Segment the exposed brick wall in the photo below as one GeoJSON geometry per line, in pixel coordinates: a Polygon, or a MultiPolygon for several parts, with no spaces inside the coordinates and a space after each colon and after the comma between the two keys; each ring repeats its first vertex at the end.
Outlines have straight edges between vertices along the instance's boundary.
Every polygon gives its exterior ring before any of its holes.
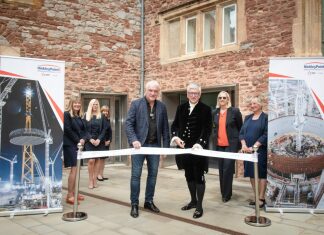
{"type": "Polygon", "coordinates": [[[116,93],[129,93],[130,97],[138,96],[139,90],[140,44],[140,6],[138,0],[121,0],[117,1],[105,0],[79,1],[69,0],[45,0],[43,6],[37,9],[31,6],[0,3],[0,45],[20,48],[20,56],[59,60],[66,60],[66,72],[65,93],[67,97],[72,94],[76,94],[80,91],[116,93]]]}

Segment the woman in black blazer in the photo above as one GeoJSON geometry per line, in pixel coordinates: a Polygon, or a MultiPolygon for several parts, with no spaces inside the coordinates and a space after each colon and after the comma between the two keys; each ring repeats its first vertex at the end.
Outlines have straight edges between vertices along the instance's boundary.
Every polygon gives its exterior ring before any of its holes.
{"type": "MultiPolygon", "coordinates": [[[[100,110],[100,105],[98,99],[92,99],[89,103],[87,111],[85,114],[84,120],[86,124],[86,136],[85,151],[100,151],[105,150],[105,146],[104,141],[105,143],[106,124],[106,120],[102,116],[100,110]]],[[[94,167],[99,163],[94,163],[99,161],[99,159],[92,158],[88,160],[88,164],[89,182],[88,189],[92,189],[97,187],[97,183],[98,167],[94,167]]]]}
{"type": "MultiPolygon", "coordinates": [[[[229,94],[225,91],[221,91],[218,95],[216,109],[217,107],[215,114],[213,115],[214,137],[214,143],[217,151],[232,152],[237,152],[240,148],[239,134],[242,124],[242,115],[239,109],[231,106],[231,102],[229,94]]],[[[219,174],[220,186],[222,197],[222,201],[225,203],[231,199],[232,195],[233,174],[235,173],[235,160],[229,159],[219,158],[218,162],[219,164],[219,174]]]]}
{"type": "MultiPolygon", "coordinates": [[[[103,119],[106,119],[106,130],[104,146],[105,144],[105,150],[109,150],[111,141],[112,139],[112,131],[110,121],[110,111],[108,106],[107,105],[104,105],[101,107],[101,111],[103,119]]],[[[101,181],[108,180],[108,177],[104,177],[105,158],[106,159],[108,157],[102,157],[104,158],[99,158],[98,161],[97,166],[94,166],[98,168],[97,170],[98,174],[97,176],[97,180],[101,181]]]]}
{"type": "MultiPolygon", "coordinates": [[[[81,103],[79,99],[75,98],[71,98],[69,102],[67,110],[64,113],[64,130],[63,143],[64,165],[66,167],[70,167],[70,171],[68,179],[68,192],[66,202],[70,204],[74,204],[74,192],[76,177],[77,152],[78,151],[77,146],[78,143],[84,145],[85,141],[85,125],[81,117],[82,115],[81,107],[81,103]]],[[[84,196],[79,194],[78,200],[84,200],[84,196]]]]}

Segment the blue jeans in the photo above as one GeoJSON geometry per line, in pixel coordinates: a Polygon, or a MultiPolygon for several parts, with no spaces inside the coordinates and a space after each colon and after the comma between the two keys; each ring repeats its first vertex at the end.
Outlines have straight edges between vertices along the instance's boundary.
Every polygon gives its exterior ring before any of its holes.
{"type": "MultiPolygon", "coordinates": [[[[145,202],[153,202],[153,200],[158,170],[160,155],[132,155],[131,159],[132,163],[131,181],[130,184],[131,192],[130,196],[131,204],[134,205],[138,205],[139,203],[140,186],[142,169],[145,158],[147,162],[147,165],[148,173],[147,177],[145,197],[145,202]]],[[[141,147],[160,147],[156,144],[145,144],[141,147]]]]}

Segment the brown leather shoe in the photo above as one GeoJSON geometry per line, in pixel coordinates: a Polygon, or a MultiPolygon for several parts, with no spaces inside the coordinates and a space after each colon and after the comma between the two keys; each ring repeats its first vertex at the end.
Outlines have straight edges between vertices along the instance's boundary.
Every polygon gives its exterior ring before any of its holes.
{"type": "MultiPolygon", "coordinates": [[[[68,197],[70,198],[66,198],[66,203],[73,205],[74,205],[74,201],[75,201],[74,197],[68,197]]],[[[78,206],[80,204],[78,200],[78,206]]]]}
{"type": "Polygon", "coordinates": [[[80,194],[78,194],[78,200],[81,201],[85,200],[85,199],[84,195],[80,194]]]}

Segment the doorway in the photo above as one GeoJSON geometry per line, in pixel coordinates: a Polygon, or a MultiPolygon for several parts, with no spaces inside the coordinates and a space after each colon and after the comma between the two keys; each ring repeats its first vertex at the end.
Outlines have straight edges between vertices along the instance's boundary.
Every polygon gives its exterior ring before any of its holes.
{"type": "MultiPolygon", "coordinates": [[[[112,130],[112,140],[110,146],[110,150],[120,149],[127,148],[127,142],[124,130],[125,120],[127,112],[127,95],[111,95],[90,93],[85,93],[81,95],[82,103],[84,108],[84,112],[86,112],[90,100],[95,98],[99,100],[100,106],[107,105],[110,111],[110,122],[112,130]]],[[[127,156],[114,156],[116,157],[111,157],[106,160],[107,162],[112,164],[119,163],[127,163],[127,156]]]]}

